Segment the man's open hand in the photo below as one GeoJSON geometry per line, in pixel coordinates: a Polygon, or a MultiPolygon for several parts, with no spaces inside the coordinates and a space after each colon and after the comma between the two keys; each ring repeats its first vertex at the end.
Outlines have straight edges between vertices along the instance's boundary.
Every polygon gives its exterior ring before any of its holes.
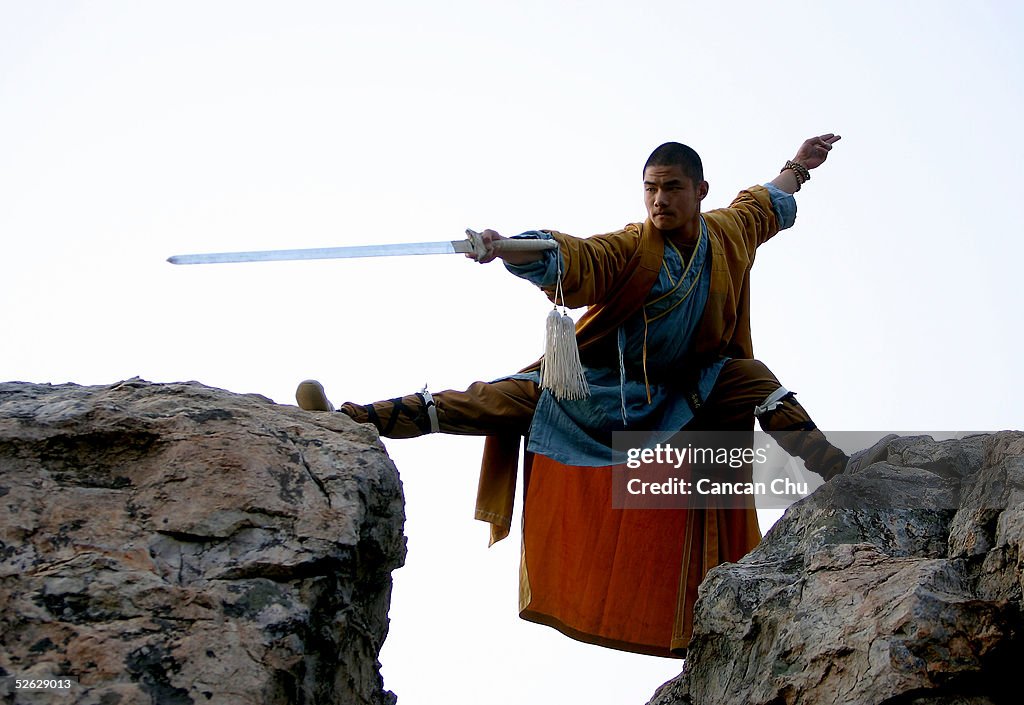
{"type": "Polygon", "coordinates": [[[841,136],[830,133],[807,139],[800,147],[796,155],[792,161],[799,163],[808,169],[813,169],[824,163],[834,143],[840,140],[841,136]]]}

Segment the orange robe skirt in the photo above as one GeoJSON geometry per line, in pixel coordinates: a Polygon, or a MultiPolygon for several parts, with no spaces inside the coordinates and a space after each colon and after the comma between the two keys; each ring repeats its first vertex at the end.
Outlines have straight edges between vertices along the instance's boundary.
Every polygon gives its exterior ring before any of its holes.
{"type": "Polygon", "coordinates": [[[760,533],[752,500],[737,508],[613,508],[613,474],[622,467],[568,467],[541,455],[534,455],[525,472],[522,553],[520,569],[520,616],[526,620],[548,625],[579,641],[637,653],[682,658],[692,635],[694,606],[698,586],[712,566],[736,561],[758,544],[760,533]]]}

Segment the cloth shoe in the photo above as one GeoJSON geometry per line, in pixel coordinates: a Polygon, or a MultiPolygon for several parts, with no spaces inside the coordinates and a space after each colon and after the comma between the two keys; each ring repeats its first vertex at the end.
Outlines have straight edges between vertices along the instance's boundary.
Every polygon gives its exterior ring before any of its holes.
{"type": "Polygon", "coordinates": [[[869,448],[855,452],[850,458],[846,466],[845,473],[855,472],[878,462],[886,460],[888,456],[888,448],[889,442],[899,437],[897,434],[888,434],[874,444],[869,448]]]}
{"type": "Polygon", "coordinates": [[[329,400],[321,383],[315,380],[305,380],[298,385],[295,396],[299,407],[308,411],[323,411],[332,412],[336,409],[329,400]]]}

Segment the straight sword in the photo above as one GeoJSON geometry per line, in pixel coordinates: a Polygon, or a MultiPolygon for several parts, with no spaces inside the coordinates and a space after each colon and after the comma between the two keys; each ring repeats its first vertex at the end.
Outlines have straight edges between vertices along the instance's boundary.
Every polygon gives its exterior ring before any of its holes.
{"type": "MultiPolygon", "coordinates": [[[[467,238],[462,240],[419,243],[407,243],[318,248],[236,252],[174,255],[168,258],[168,262],[178,265],[193,264],[233,263],[350,258],[435,254],[476,253],[481,256],[488,252],[478,232],[466,229],[467,238]]],[[[541,239],[507,238],[492,243],[492,250],[500,252],[519,251],[540,251],[558,248],[556,241],[541,239]]]]}

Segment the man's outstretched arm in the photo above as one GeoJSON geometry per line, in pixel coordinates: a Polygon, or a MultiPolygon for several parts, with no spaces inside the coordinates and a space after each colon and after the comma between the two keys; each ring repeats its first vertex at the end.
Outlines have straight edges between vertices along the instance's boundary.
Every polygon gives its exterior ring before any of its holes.
{"type": "MultiPolygon", "coordinates": [[[[786,168],[769,183],[788,193],[792,194],[799,190],[802,183],[810,178],[808,172],[824,163],[834,143],[840,140],[841,136],[829,133],[806,139],[792,160],[795,166],[786,168]]],[[[543,259],[545,255],[541,252],[519,252],[499,253],[489,248],[488,254],[482,257],[470,252],[467,257],[481,263],[487,263],[499,257],[510,265],[523,265],[543,259]]],[[[488,228],[480,233],[484,244],[488,246],[493,242],[506,238],[488,228]]]]}
{"type": "Polygon", "coordinates": [[[818,167],[824,163],[834,143],[842,138],[838,135],[828,133],[805,140],[791,161],[795,166],[788,166],[774,179],[770,183],[784,191],[791,194],[799,190],[802,183],[810,178],[807,172],[818,167]],[[806,171],[801,174],[801,168],[806,171]]]}

